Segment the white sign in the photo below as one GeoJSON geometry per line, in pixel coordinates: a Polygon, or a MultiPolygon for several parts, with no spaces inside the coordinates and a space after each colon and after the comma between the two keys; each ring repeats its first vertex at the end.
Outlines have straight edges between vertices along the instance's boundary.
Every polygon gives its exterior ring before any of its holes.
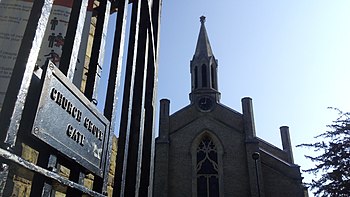
{"type": "MultiPolygon", "coordinates": [[[[27,0],[2,0],[0,4],[0,74],[0,112],[15,63],[19,49],[28,20],[33,3],[33,1],[27,0]]],[[[55,0],[54,2],[45,34],[38,57],[37,63],[40,67],[45,64],[46,60],[51,60],[58,68],[62,52],[71,11],[73,0],[55,0]]],[[[82,79],[82,70],[84,66],[86,49],[92,13],[92,6],[93,0],[90,0],[84,28],[84,32],[78,57],[79,59],[76,68],[80,71],[76,77],[82,79]]],[[[76,83],[79,89],[81,81],[77,80],[76,83]]]]}
{"type": "Polygon", "coordinates": [[[0,112],[5,96],[6,92],[12,73],[13,68],[17,57],[17,55],[28,20],[29,16],[33,3],[29,1],[2,0],[0,4],[0,68],[0,112]]]}

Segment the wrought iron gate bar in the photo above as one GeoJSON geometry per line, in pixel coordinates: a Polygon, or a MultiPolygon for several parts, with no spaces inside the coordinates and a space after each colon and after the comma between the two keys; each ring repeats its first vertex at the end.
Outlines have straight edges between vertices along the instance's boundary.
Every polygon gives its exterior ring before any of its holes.
{"type": "Polygon", "coordinates": [[[138,5],[138,10],[140,10],[138,17],[139,28],[137,34],[138,32],[137,49],[135,67],[135,72],[133,90],[131,117],[131,122],[129,142],[129,148],[127,157],[128,161],[127,162],[126,177],[128,177],[126,180],[125,192],[125,196],[140,196],[140,188],[141,176],[143,172],[141,172],[142,153],[143,147],[144,126],[145,112],[145,98],[147,71],[148,49],[148,42],[147,29],[149,25],[149,19],[147,16],[147,7],[146,5],[147,1],[140,1],[138,5]],[[133,191],[132,188],[136,188],[133,191]]]}
{"type": "Polygon", "coordinates": [[[117,108],[118,99],[118,95],[117,93],[119,89],[121,76],[121,72],[122,64],[124,49],[126,26],[126,21],[128,10],[128,0],[121,0],[118,8],[118,12],[116,24],[113,47],[112,56],[109,74],[108,81],[106,97],[105,99],[104,114],[111,123],[111,128],[114,128],[116,119],[115,112],[117,108]]]}
{"type": "Polygon", "coordinates": [[[87,77],[84,94],[90,100],[97,100],[97,92],[99,80],[97,76],[101,73],[97,72],[100,70],[103,63],[105,45],[106,41],[107,27],[109,19],[111,3],[107,0],[101,0],[99,6],[97,10],[97,19],[94,36],[90,61],[88,68],[89,70],[87,74],[87,77]]]}
{"type": "Polygon", "coordinates": [[[23,40],[19,50],[15,65],[12,73],[13,73],[8,86],[9,88],[4,101],[3,108],[0,115],[0,136],[6,135],[4,141],[6,148],[12,149],[15,145],[20,121],[22,117],[23,111],[36,62],[38,57],[40,48],[44,35],[51,10],[53,2],[53,0],[39,0],[34,2],[33,7],[29,17],[28,24],[23,36],[23,40]],[[42,13],[39,15],[36,13],[42,13]]]}
{"type": "Polygon", "coordinates": [[[148,196],[153,196],[153,186],[154,164],[155,138],[155,134],[154,130],[155,126],[155,120],[157,92],[158,67],[159,33],[159,29],[161,8],[162,0],[148,1],[147,7],[148,9],[149,24],[150,23],[147,35],[149,39],[149,50],[148,59],[147,80],[146,84],[145,107],[145,129],[143,142],[142,163],[142,170],[141,181],[140,194],[148,193],[148,196]]]}
{"type": "MultiPolygon", "coordinates": [[[[131,184],[135,186],[135,181],[131,181],[130,179],[134,179],[136,177],[127,177],[127,168],[130,163],[128,163],[129,144],[131,128],[134,121],[132,116],[133,104],[133,93],[135,78],[136,63],[137,55],[138,38],[139,34],[138,35],[139,28],[138,24],[140,23],[140,13],[141,11],[140,6],[141,0],[136,0],[132,5],[131,21],[129,33],[129,37],[128,52],[126,66],[124,85],[124,90],[121,117],[119,135],[119,142],[122,142],[118,146],[117,162],[116,175],[117,180],[116,183],[117,191],[121,192],[116,196],[124,196],[124,193],[129,191],[127,187],[131,184]]],[[[131,190],[135,192],[136,188],[134,186],[131,190]]]]}
{"type": "Polygon", "coordinates": [[[74,81],[73,80],[76,64],[78,59],[78,55],[81,42],[81,39],[85,22],[87,10],[88,2],[90,0],[73,0],[73,6],[68,25],[67,33],[65,37],[65,44],[63,45],[62,54],[60,62],[60,69],[67,77],[70,81],[74,81]]]}
{"type": "Polygon", "coordinates": [[[91,196],[101,197],[105,197],[105,195],[103,195],[94,191],[88,189],[82,185],[76,183],[65,178],[61,176],[56,173],[52,172],[34,164],[25,160],[18,156],[9,152],[9,151],[0,148],[0,156],[8,161],[10,161],[15,164],[17,164],[25,168],[49,178],[59,182],[60,183],[66,186],[73,188],[91,196]]]}

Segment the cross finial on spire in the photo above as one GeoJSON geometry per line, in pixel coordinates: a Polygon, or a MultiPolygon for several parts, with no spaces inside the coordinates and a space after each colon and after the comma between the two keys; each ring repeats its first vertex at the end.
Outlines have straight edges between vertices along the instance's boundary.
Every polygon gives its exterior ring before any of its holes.
{"type": "Polygon", "coordinates": [[[205,16],[201,16],[200,19],[200,21],[203,25],[205,23],[206,19],[206,17],[205,16]]]}

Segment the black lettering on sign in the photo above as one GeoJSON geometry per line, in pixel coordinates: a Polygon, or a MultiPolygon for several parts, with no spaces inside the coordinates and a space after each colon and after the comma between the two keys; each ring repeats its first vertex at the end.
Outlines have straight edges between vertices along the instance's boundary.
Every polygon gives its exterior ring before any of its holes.
{"type": "Polygon", "coordinates": [[[56,102],[57,106],[58,105],[75,119],[79,122],[81,122],[82,112],[75,106],[60,92],[54,88],[52,88],[50,96],[51,99],[56,102]]]}
{"type": "Polygon", "coordinates": [[[69,124],[68,124],[66,133],[67,135],[68,136],[77,143],[81,145],[81,146],[85,146],[84,145],[85,136],[71,125],[69,124]]]}
{"type": "Polygon", "coordinates": [[[103,137],[103,131],[100,129],[94,124],[93,123],[89,118],[85,117],[84,120],[84,127],[90,132],[97,138],[101,141],[102,141],[103,137]]]}

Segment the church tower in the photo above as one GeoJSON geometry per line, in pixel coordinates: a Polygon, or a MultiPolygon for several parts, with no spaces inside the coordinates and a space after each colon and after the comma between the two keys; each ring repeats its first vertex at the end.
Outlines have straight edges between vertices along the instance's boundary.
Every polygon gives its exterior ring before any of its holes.
{"type": "Polygon", "coordinates": [[[191,76],[191,88],[190,99],[191,103],[199,102],[200,98],[203,103],[205,99],[210,99],[218,103],[220,99],[220,94],[218,91],[218,84],[217,75],[218,61],[216,60],[212,51],[205,26],[205,16],[201,16],[200,19],[201,25],[195,52],[190,64],[191,76]]]}
{"type": "Polygon", "coordinates": [[[304,188],[301,181],[302,179],[298,165],[294,164],[291,143],[289,133],[289,128],[285,126],[280,128],[283,150],[263,140],[256,136],[253,111],[252,98],[242,98],[242,113],[228,107],[220,102],[220,93],[218,89],[218,78],[217,74],[218,62],[215,58],[209,41],[205,26],[205,19],[203,15],[200,19],[200,30],[194,55],[190,63],[191,83],[190,104],[170,115],[170,102],[167,98],[160,100],[159,135],[156,139],[154,181],[154,197],[242,197],[304,197],[304,188]]]}

